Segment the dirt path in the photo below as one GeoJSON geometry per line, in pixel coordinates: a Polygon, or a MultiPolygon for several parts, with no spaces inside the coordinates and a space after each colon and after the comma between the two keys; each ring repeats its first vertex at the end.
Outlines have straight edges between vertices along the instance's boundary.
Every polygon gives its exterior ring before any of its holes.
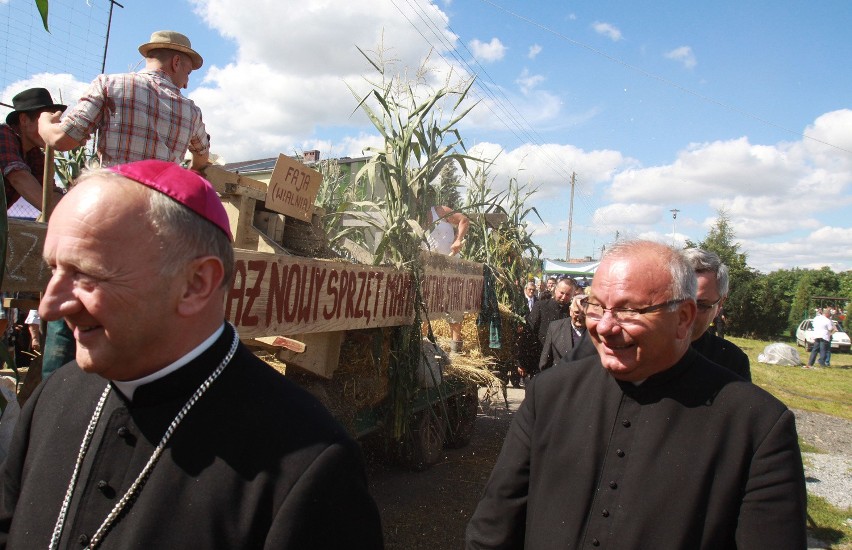
{"type": "MultiPolygon", "coordinates": [[[[388,550],[418,550],[455,549],[463,547],[465,527],[474,510],[501,447],[512,416],[502,403],[498,406],[484,406],[478,416],[471,444],[462,449],[445,450],[444,457],[438,464],[424,472],[412,472],[397,466],[370,461],[370,489],[379,507],[385,532],[385,543],[388,550]]],[[[523,390],[509,388],[510,410],[516,410],[523,398],[523,390]]]]}

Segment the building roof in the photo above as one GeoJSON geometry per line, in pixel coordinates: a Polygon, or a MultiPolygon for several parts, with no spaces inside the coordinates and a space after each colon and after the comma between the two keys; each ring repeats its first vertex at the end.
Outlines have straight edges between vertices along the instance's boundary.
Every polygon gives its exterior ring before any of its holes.
{"type": "MultiPolygon", "coordinates": [[[[244,174],[267,172],[272,172],[277,161],[278,156],[266,158],[227,163],[223,166],[224,169],[233,172],[237,172],[244,174]]],[[[365,156],[355,158],[347,157],[343,157],[335,159],[338,163],[343,165],[366,161],[370,158],[365,156]]],[[[314,162],[304,163],[310,166],[317,163],[314,162]]],[[[298,157],[293,157],[296,158],[301,161],[298,157]]]]}

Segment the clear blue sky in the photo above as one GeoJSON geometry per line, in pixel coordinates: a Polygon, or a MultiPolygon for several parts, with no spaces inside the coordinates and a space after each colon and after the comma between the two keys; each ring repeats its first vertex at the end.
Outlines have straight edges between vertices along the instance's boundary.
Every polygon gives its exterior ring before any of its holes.
{"type": "MultiPolygon", "coordinates": [[[[852,4],[844,0],[813,3],[723,0],[708,5],[666,1],[650,3],[495,0],[436,1],[412,0],[330,0],[309,2],[240,0],[127,0],[114,13],[106,71],[129,71],[141,61],[136,48],[156,29],[170,28],[187,34],[206,62],[192,77],[188,94],[201,107],[217,153],[230,162],[318,148],[324,157],[361,154],[363,147],[377,143],[375,133],[359,113],[346,84],[357,86],[372,72],[355,49],[374,50],[381,41],[400,69],[417,67],[431,49],[430,78],[437,83],[448,75],[477,74],[475,96],[482,101],[461,127],[463,136],[475,155],[498,158],[492,172],[498,188],[511,176],[538,188],[533,200],[544,221],[535,220],[536,238],[547,257],[565,257],[570,173],[577,173],[572,257],[595,256],[616,234],[677,241],[703,239],[719,208],[725,208],[751,265],[763,271],[792,266],[852,269],[852,227],[848,213],[852,199],[852,75],[848,69],[852,48],[848,35],[852,4]]],[[[61,67],[39,67],[35,51],[46,46],[37,25],[0,50],[0,57],[28,56],[27,68],[19,70],[6,59],[0,100],[8,102],[15,91],[36,83],[58,89],[70,103],[101,69],[97,59],[86,68],[71,62],[89,50],[100,56],[96,28],[88,42],[53,60],[61,67]]],[[[24,26],[32,0],[0,0],[0,16],[13,12],[16,26],[24,26]]],[[[62,25],[61,11],[78,10],[76,0],[53,0],[57,28],[62,25]]],[[[103,20],[105,2],[90,0],[95,21],[103,20]]]]}

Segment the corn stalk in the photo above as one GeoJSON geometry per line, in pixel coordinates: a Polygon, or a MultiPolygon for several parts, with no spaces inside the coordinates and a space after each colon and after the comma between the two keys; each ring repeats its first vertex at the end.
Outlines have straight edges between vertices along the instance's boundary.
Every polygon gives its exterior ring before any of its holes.
{"type": "Polygon", "coordinates": [[[535,244],[529,231],[527,218],[533,214],[541,220],[536,208],[526,206],[537,189],[520,185],[516,178],[510,178],[507,191],[495,192],[490,185],[487,168],[478,168],[469,187],[466,202],[483,213],[504,213],[508,218],[494,230],[488,231],[485,225],[484,216],[473,216],[465,253],[469,259],[487,264],[496,278],[498,299],[502,304],[509,307],[520,319],[524,313],[523,287],[529,274],[536,268],[542,248],[535,244]]]}
{"type": "Polygon", "coordinates": [[[401,270],[409,270],[411,284],[410,291],[414,297],[414,321],[412,325],[397,328],[393,337],[390,369],[391,433],[398,441],[406,434],[411,413],[411,405],[418,387],[416,374],[421,354],[421,320],[428,317],[422,300],[420,287],[424,271],[420,256],[421,246],[425,241],[424,222],[433,203],[435,194],[432,182],[439,181],[441,172],[450,162],[457,162],[463,173],[467,173],[467,161],[474,159],[466,154],[462,138],[455,126],[473,107],[461,108],[473,81],[458,91],[443,87],[420,98],[421,83],[388,74],[387,65],[378,55],[376,60],[358,49],[381,76],[380,82],[368,81],[372,89],[362,97],[350,87],[360,109],[364,112],[382,137],[383,146],[367,148],[372,157],[358,173],[357,180],[364,179],[369,185],[373,200],[352,203],[360,213],[353,214],[381,234],[372,258],[375,264],[390,264],[401,270]],[[449,122],[443,123],[440,107],[454,99],[449,122]]]}

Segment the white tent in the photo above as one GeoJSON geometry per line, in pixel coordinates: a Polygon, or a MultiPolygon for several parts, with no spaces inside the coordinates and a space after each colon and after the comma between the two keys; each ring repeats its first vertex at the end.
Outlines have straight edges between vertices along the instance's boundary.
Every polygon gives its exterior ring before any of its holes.
{"type": "Polygon", "coordinates": [[[552,260],[544,258],[542,274],[565,274],[574,277],[583,277],[592,278],[601,261],[576,263],[552,260]]]}

